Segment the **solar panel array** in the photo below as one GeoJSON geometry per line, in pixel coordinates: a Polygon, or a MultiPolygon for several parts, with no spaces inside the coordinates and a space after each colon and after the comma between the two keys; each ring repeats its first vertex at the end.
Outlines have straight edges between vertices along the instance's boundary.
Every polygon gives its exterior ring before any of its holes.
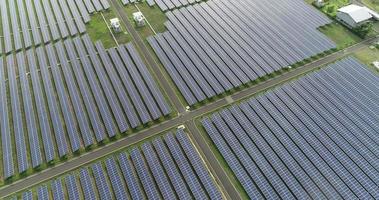
{"type": "MultiPolygon", "coordinates": [[[[164,12],[170,10],[176,9],[181,7],[200,2],[203,0],[146,0],[146,1],[149,6],[153,6],[156,5],[164,12]]],[[[123,5],[127,5],[131,3],[135,3],[137,1],[135,0],[121,0],[121,1],[123,5]]]]}
{"type": "Polygon", "coordinates": [[[89,23],[90,19],[89,14],[106,9],[111,8],[107,0],[35,0],[0,0],[0,7],[2,30],[3,30],[1,34],[4,39],[4,49],[0,47],[0,54],[7,54],[13,51],[18,51],[22,49],[27,49],[34,45],[35,46],[68,37],[85,33],[86,31],[85,23],[89,23]]]}
{"type": "Polygon", "coordinates": [[[319,71],[308,75],[298,80],[275,89],[265,94],[219,112],[203,119],[202,123],[206,131],[244,188],[249,197],[253,199],[267,198],[274,199],[280,198],[289,199],[377,199],[379,195],[379,150],[378,146],[379,120],[379,107],[377,103],[379,99],[379,78],[354,58],[346,58],[319,71]]]}
{"type": "Polygon", "coordinates": [[[222,195],[208,171],[188,136],[183,130],[179,130],[176,134],[169,133],[162,137],[158,137],[151,142],[145,142],[141,146],[133,148],[129,153],[125,152],[120,153],[116,156],[110,156],[87,167],[82,168],[62,177],[23,192],[22,196],[37,194],[38,199],[48,199],[52,196],[55,199],[120,199],[193,199],[223,199],[222,195]]]}
{"type": "Polygon", "coordinates": [[[80,37],[59,41],[54,44],[49,44],[12,54],[0,58],[0,109],[1,113],[0,120],[4,176],[5,180],[17,173],[21,173],[30,168],[35,168],[46,162],[50,162],[59,157],[63,157],[82,148],[90,146],[105,139],[130,130],[170,114],[170,108],[154,80],[132,44],[123,45],[110,49],[105,49],[100,41],[94,45],[87,34],[80,37]]]}
{"type": "Polygon", "coordinates": [[[172,11],[166,13],[169,21],[165,23],[168,31],[149,37],[148,41],[176,85],[190,106],[192,105],[265,76],[286,67],[336,47],[333,42],[316,29],[321,26],[331,22],[330,20],[301,0],[290,0],[278,1],[274,0],[264,1],[255,0],[247,1],[211,0],[172,11]]]}

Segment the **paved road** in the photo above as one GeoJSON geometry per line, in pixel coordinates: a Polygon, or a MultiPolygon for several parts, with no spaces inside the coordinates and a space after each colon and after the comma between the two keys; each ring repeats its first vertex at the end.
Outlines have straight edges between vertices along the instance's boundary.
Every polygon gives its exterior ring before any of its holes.
{"type": "MultiPolygon", "coordinates": [[[[311,63],[288,72],[246,89],[236,93],[228,97],[210,103],[193,111],[189,112],[140,132],[137,134],[124,138],[100,148],[69,160],[63,163],[18,181],[14,182],[14,183],[0,188],[0,199],[38,184],[89,163],[99,158],[103,157],[121,149],[153,136],[157,134],[186,123],[194,119],[212,112],[222,107],[228,106],[231,103],[230,100],[239,101],[278,85],[320,67],[321,66],[334,61],[368,46],[378,39],[373,37],[372,39],[366,40],[342,51],[334,53],[311,63]]],[[[203,145],[205,141],[201,141],[201,137],[197,137],[195,132],[194,140],[201,146],[202,150],[206,156],[207,162],[210,164],[216,175],[221,175],[217,178],[223,180],[222,174],[225,173],[218,163],[209,153],[210,149],[203,145]]],[[[223,187],[227,190],[231,188],[226,186],[229,183],[224,183],[223,187]]],[[[111,0],[114,5],[116,0],[111,0]]],[[[169,96],[176,98],[176,96],[169,96]]]]}
{"type": "Polygon", "coordinates": [[[136,45],[137,45],[136,48],[140,50],[142,58],[143,58],[154,72],[156,76],[161,84],[161,85],[169,97],[175,108],[179,113],[183,113],[185,111],[185,107],[183,105],[180,101],[172,86],[169,83],[155,60],[146,46],[143,39],[142,39],[129,20],[127,14],[126,14],[124,9],[119,0],[110,0],[110,1],[112,5],[115,9],[121,20],[125,25],[128,32],[131,36],[136,45]]]}
{"type": "Polygon", "coordinates": [[[239,193],[229,178],[229,177],[220,163],[209,147],[206,140],[200,132],[195,123],[193,119],[185,124],[191,134],[190,136],[195,140],[194,144],[199,150],[202,155],[202,156],[206,158],[205,161],[208,167],[212,173],[216,178],[226,198],[227,199],[231,199],[235,200],[242,199],[239,193]]]}

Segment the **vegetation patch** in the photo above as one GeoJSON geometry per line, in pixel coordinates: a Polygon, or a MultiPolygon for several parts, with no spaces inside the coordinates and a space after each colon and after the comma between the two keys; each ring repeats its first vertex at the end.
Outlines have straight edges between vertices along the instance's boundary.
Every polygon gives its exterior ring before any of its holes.
{"type": "MultiPolygon", "coordinates": [[[[100,40],[106,48],[110,48],[116,46],[116,43],[107,25],[107,24],[110,25],[110,19],[119,17],[110,9],[106,11],[98,12],[92,15],[91,16],[91,20],[86,26],[87,31],[92,40],[92,41],[97,42],[96,41],[100,40]],[[105,17],[106,23],[104,20],[105,17]]],[[[131,41],[131,38],[124,27],[122,27],[123,31],[124,32],[116,33],[113,30],[112,32],[114,36],[119,44],[127,43],[131,41]]]]}
{"type": "Polygon", "coordinates": [[[336,43],[337,47],[337,49],[342,49],[357,43],[361,41],[361,38],[360,38],[352,32],[350,31],[342,25],[338,23],[334,23],[327,25],[320,28],[320,31],[336,43]]]}

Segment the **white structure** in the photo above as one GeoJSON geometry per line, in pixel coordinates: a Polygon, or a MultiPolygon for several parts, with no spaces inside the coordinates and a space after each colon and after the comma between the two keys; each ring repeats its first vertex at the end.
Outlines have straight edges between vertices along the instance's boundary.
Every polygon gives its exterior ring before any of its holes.
{"type": "Polygon", "coordinates": [[[316,7],[320,8],[324,6],[324,0],[315,0],[315,2],[314,3],[316,7]]]}
{"type": "Polygon", "coordinates": [[[379,14],[369,9],[369,8],[352,4],[338,9],[337,14],[337,19],[349,27],[352,28],[358,27],[365,23],[366,23],[372,19],[374,19],[379,20],[379,14]]]}
{"type": "Polygon", "coordinates": [[[178,129],[182,129],[183,131],[186,127],[183,125],[181,125],[176,128],[178,129]]]}
{"type": "Polygon", "coordinates": [[[112,29],[117,33],[122,31],[121,28],[120,20],[118,18],[114,18],[110,20],[112,29]]]}
{"type": "Polygon", "coordinates": [[[375,66],[378,71],[379,69],[379,61],[375,61],[373,62],[374,68],[375,66]]]}
{"type": "Polygon", "coordinates": [[[133,18],[139,28],[140,27],[145,26],[145,19],[142,13],[143,12],[136,12],[134,13],[133,14],[133,18]]]}

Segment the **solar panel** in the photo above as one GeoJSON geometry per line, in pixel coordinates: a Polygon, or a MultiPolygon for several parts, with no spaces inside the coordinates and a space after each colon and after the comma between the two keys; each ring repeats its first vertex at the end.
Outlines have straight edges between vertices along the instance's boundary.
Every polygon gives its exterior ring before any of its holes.
{"type": "MultiPolygon", "coordinates": [[[[71,146],[73,152],[80,150],[80,141],[77,126],[75,122],[73,113],[69,107],[72,107],[70,103],[64,87],[64,83],[61,74],[60,68],[58,68],[58,64],[54,48],[51,44],[45,46],[47,54],[53,77],[54,83],[59,101],[65,122],[65,124],[68,134],[71,146]]],[[[41,69],[44,76],[49,76],[46,68],[45,70],[41,69]]]]}
{"type": "MultiPolygon", "coordinates": [[[[46,44],[49,40],[50,42],[50,36],[49,31],[47,27],[49,27],[46,21],[46,20],[43,9],[39,0],[34,0],[35,12],[36,16],[37,15],[39,26],[41,30],[43,40],[46,44]]],[[[32,5],[32,3],[28,1],[31,1],[32,0],[26,0],[26,4],[28,5],[32,5]]],[[[57,27],[53,26],[53,30],[57,29],[55,28],[57,27]]],[[[29,7],[30,7],[31,10],[31,6],[26,6],[29,7]]],[[[53,32],[56,34],[56,31],[53,32]]],[[[31,16],[31,11],[30,14],[31,16]]],[[[51,30],[51,27],[50,28],[51,30]]]]}
{"type": "MultiPolygon", "coordinates": [[[[331,22],[323,17],[307,4],[294,3],[298,9],[294,9],[291,2],[287,0],[281,2],[287,6],[280,6],[277,2],[265,1],[235,1],[219,0],[217,1],[209,1],[183,7],[166,13],[168,20],[165,24],[167,31],[162,34],[158,34],[148,39],[150,44],[188,103],[191,105],[217,95],[274,72],[335,47],[333,43],[316,28],[331,22]],[[306,15],[310,21],[299,19],[299,15],[306,15]],[[192,92],[197,100],[188,94],[192,92]],[[189,86],[190,90],[184,86],[182,82],[189,86]]],[[[169,2],[173,3],[173,7],[187,5],[189,1],[164,1],[165,5],[170,8],[169,2]]]]}
{"type": "Polygon", "coordinates": [[[108,55],[106,52],[104,47],[101,42],[97,42],[96,44],[96,48],[104,65],[106,71],[117,95],[129,121],[132,127],[133,128],[137,127],[140,123],[139,122],[138,117],[134,110],[132,105],[131,104],[126,92],[122,85],[122,84],[115,71],[108,55]]]}
{"type": "Polygon", "coordinates": [[[20,101],[19,102],[18,86],[16,78],[16,74],[15,67],[16,69],[15,61],[13,55],[6,56],[6,63],[8,67],[7,72],[8,70],[8,78],[10,94],[11,106],[12,115],[13,123],[13,129],[15,140],[19,174],[27,170],[29,166],[28,160],[27,159],[27,155],[25,141],[24,128],[22,119],[20,101]]]}
{"type": "Polygon", "coordinates": [[[185,132],[181,129],[176,134],[176,138],[177,138],[187,157],[190,163],[193,167],[195,171],[206,190],[209,195],[210,199],[222,199],[222,195],[213,181],[209,173],[205,167],[202,160],[201,159],[185,132]]]}
{"type": "Polygon", "coordinates": [[[44,97],[42,93],[42,88],[40,80],[39,73],[37,69],[37,64],[35,59],[34,50],[28,50],[26,53],[27,58],[29,66],[34,94],[34,98],[35,98],[39,124],[41,131],[42,139],[44,147],[46,161],[49,162],[55,158],[55,149],[53,144],[52,137],[50,127],[50,121],[47,116],[48,116],[45,104],[46,106],[44,97]]]}
{"type": "Polygon", "coordinates": [[[67,154],[68,152],[68,148],[63,126],[58,108],[56,96],[54,95],[53,86],[50,77],[50,73],[47,67],[48,67],[46,57],[46,55],[43,48],[41,47],[36,48],[37,56],[41,72],[43,83],[47,98],[47,101],[50,113],[50,118],[51,118],[54,130],[55,138],[58,145],[59,156],[61,157],[67,154]]]}
{"type": "Polygon", "coordinates": [[[15,3],[15,1],[8,1],[10,18],[12,26],[12,30],[14,45],[15,50],[18,50],[22,48],[22,42],[20,33],[20,29],[18,24],[17,13],[15,3]]]}
{"type": "Polygon", "coordinates": [[[105,160],[106,169],[114,192],[114,193],[117,200],[128,199],[124,183],[123,184],[122,176],[119,174],[117,164],[114,158],[112,157],[111,157],[105,160]]]}
{"type": "Polygon", "coordinates": [[[98,189],[99,195],[102,200],[112,199],[112,196],[109,185],[107,181],[102,167],[100,162],[93,164],[91,167],[95,180],[97,189],[98,189]]]}
{"type": "Polygon", "coordinates": [[[13,157],[12,149],[12,145],[9,120],[8,111],[9,113],[8,106],[7,94],[5,80],[5,75],[3,63],[3,57],[0,57],[0,99],[1,97],[0,106],[0,124],[1,132],[2,150],[3,158],[9,158],[7,159],[2,159],[3,161],[3,166],[4,178],[6,179],[10,177],[14,174],[13,157]]]}
{"type": "Polygon", "coordinates": [[[56,179],[51,182],[51,186],[53,197],[54,200],[63,200],[65,199],[65,195],[63,186],[61,180],[62,179],[56,179]]]}
{"type": "MultiPolygon", "coordinates": [[[[100,116],[96,108],[96,106],[94,98],[92,94],[89,89],[90,88],[85,78],[84,73],[77,58],[75,51],[68,51],[68,55],[72,66],[73,72],[77,80],[80,92],[83,98],[84,104],[87,110],[89,118],[90,118],[91,124],[95,133],[96,140],[99,142],[105,139],[105,129],[101,121],[100,116]]],[[[66,49],[74,49],[74,47],[71,40],[67,40],[64,42],[66,49]]]]}
{"type": "Polygon", "coordinates": [[[370,88],[371,82],[366,77],[374,77],[367,74],[367,69],[352,58],[347,58],[318,71],[235,106],[223,110],[212,115],[211,120],[204,118],[202,123],[207,132],[243,186],[249,196],[255,194],[245,178],[241,174],[243,168],[250,175],[252,183],[257,186],[253,189],[267,198],[333,198],[337,196],[341,198],[371,198],[378,195],[378,191],[374,189],[378,183],[377,160],[374,133],[377,127],[369,123],[377,116],[368,109],[368,105],[373,106],[372,98],[378,98],[370,88]],[[359,72],[354,77],[350,71],[366,71],[366,76],[361,76],[359,72]],[[234,155],[239,160],[233,159],[234,155]]]}
{"type": "Polygon", "coordinates": [[[180,199],[186,199],[191,198],[191,195],[185,183],[185,182],[176,166],[174,161],[162,140],[159,138],[153,140],[153,144],[154,148],[156,151],[168,176],[174,188],[176,193],[180,199]]]}
{"type": "MultiPolygon", "coordinates": [[[[132,59],[126,51],[125,46],[119,46],[118,49],[122,59],[126,65],[131,77],[140,93],[151,115],[154,120],[159,118],[161,116],[159,110],[150,93],[149,94],[149,90],[146,86],[146,85],[141,76],[136,68],[135,64],[134,64],[132,59]]],[[[131,45],[130,42],[129,45],[131,45]]]]}
{"type": "Polygon", "coordinates": [[[141,75],[145,81],[153,96],[160,108],[164,116],[169,114],[170,113],[170,109],[165,101],[163,96],[161,92],[158,88],[156,84],[146,66],[143,62],[141,58],[138,54],[137,51],[133,45],[130,44],[126,46],[128,50],[128,51],[136,64],[137,69],[140,71],[141,75]]]}
{"type": "Polygon", "coordinates": [[[27,15],[25,11],[24,2],[20,0],[18,0],[17,3],[18,11],[20,19],[21,28],[24,42],[24,48],[27,48],[31,46],[32,44],[31,38],[29,30],[30,29],[28,23],[28,19],[27,15]]]}
{"type": "Polygon", "coordinates": [[[138,180],[136,175],[134,174],[131,162],[129,161],[127,156],[125,152],[123,152],[119,154],[118,159],[120,164],[120,168],[124,176],[124,178],[125,182],[128,187],[132,199],[144,199],[144,197],[143,192],[138,183],[138,180]]]}
{"type": "Polygon", "coordinates": [[[32,191],[27,191],[22,194],[22,199],[25,200],[33,200],[33,195],[32,191]]]}
{"type": "Polygon", "coordinates": [[[170,185],[169,181],[160,163],[158,158],[153,149],[151,144],[149,143],[143,143],[141,147],[149,167],[153,174],[155,181],[160,184],[158,184],[158,188],[159,188],[163,198],[166,199],[170,199],[175,198],[175,195],[173,190],[170,185]]]}
{"type": "Polygon", "coordinates": [[[42,162],[42,158],[40,150],[39,135],[38,137],[37,127],[34,109],[32,103],[32,97],[30,91],[30,85],[26,73],[26,69],[25,56],[23,52],[16,53],[16,56],[19,73],[19,77],[21,85],[22,95],[24,106],[25,115],[26,121],[26,125],[28,133],[30,150],[32,159],[32,164],[33,168],[39,166],[42,162]]]}
{"type": "Polygon", "coordinates": [[[39,186],[37,190],[37,196],[38,200],[49,200],[49,193],[48,189],[46,185],[41,185],[43,186],[39,186]]]}
{"type": "Polygon", "coordinates": [[[68,194],[69,199],[80,199],[79,191],[77,185],[75,176],[70,174],[71,175],[66,176],[65,179],[66,186],[68,194]]]}
{"type": "Polygon", "coordinates": [[[119,75],[133,103],[137,112],[139,115],[143,124],[147,123],[147,122],[151,121],[151,118],[146,107],[143,102],[133,83],[131,78],[122,62],[120,57],[116,50],[113,48],[108,50],[110,51],[109,52],[113,62],[115,63],[115,68],[119,75]]]}
{"type": "MultiPolygon", "coordinates": [[[[58,13],[55,9],[57,8],[53,7],[52,9],[48,0],[42,0],[42,5],[44,9],[44,12],[42,10],[37,10],[37,14],[39,12],[41,12],[46,14],[46,19],[48,23],[48,26],[52,35],[52,39],[55,40],[59,39],[61,37],[58,27],[61,28],[61,21],[58,21],[58,22],[55,20],[54,13],[58,14],[58,13]]],[[[62,32],[62,36],[64,39],[64,37],[63,33],[66,33],[64,32],[62,32]]],[[[68,31],[64,29],[63,31],[68,31]]],[[[35,4],[37,4],[36,2],[35,0],[35,4]]],[[[45,42],[47,42],[46,40],[45,42]]],[[[60,15],[60,12],[59,13],[60,15]]]]}
{"type": "Polygon", "coordinates": [[[80,39],[81,38],[76,38],[73,40],[76,48],[79,54],[83,68],[89,83],[89,85],[91,89],[103,120],[109,136],[112,137],[116,134],[117,130],[113,123],[112,116],[105,101],[104,96],[101,90],[98,82],[95,78],[95,73],[93,70],[89,60],[85,51],[82,43],[80,39]]]}
{"type": "Polygon", "coordinates": [[[78,30],[75,25],[75,22],[65,1],[58,1],[63,13],[64,19],[68,27],[70,35],[72,36],[77,34],[78,32],[78,30]]]}
{"type": "Polygon", "coordinates": [[[202,199],[207,198],[206,194],[193,170],[192,169],[189,163],[179,145],[172,134],[173,133],[170,133],[165,136],[165,141],[174,159],[189,187],[192,192],[193,196],[197,199],[202,199]]]}
{"type": "MultiPolygon", "coordinates": [[[[33,38],[34,44],[37,45],[41,43],[41,38],[40,33],[38,29],[38,25],[34,10],[32,6],[25,6],[27,11],[27,17],[29,20],[31,30],[33,38]]],[[[24,1],[20,0],[18,0],[18,5],[21,9],[24,1]]],[[[26,0],[25,3],[25,5],[32,5],[32,1],[30,0],[26,0]]],[[[24,10],[23,8],[22,10],[24,10]]]]}
{"type": "Polygon", "coordinates": [[[141,153],[140,152],[137,148],[135,148],[130,152],[131,159],[137,172],[139,178],[141,182],[147,196],[147,198],[153,199],[157,199],[161,197],[160,196],[153,179],[152,178],[146,166],[143,158],[141,153]]]}
{"type": "MultiPolygon", "coordinates": [[[[2,18],[2,30],[11,30],[8,17],[8,10],[6,0],[2,0],[0,3],[1,14],[2,18]]],[[[4,52],[7,53],[11,51],[12,51],[12,42],[11,35],[10,31],[3,31],[4,43],[4,52]]]]}
{"type": "Polygon", "coordinates": [[[90,177],[88,170],[85,168],[81,168],[79,171],[80,182],[84,196],[85,199],[97,199],[96,196],[95,191],[94,193],[93,183],[90,177]]]}
{"type": "Polygon", "coordinates": [[[63,74],[65,78],[65,82],[67,85],[73,107],[75,111],[76,117],[77,115],[78,124],[80,128],[82,137],[84,141],[84,145],[87,147],[93,144],[92,131],[88,122],[88,119],[78,90],[71,70],[71,67],[67,61],[68,60],[66,56],[65,50],[63,47],[63,42],[59,42],[55,44],[55,45],[60,62],[61,68],[63,72],[63,74]]]}

